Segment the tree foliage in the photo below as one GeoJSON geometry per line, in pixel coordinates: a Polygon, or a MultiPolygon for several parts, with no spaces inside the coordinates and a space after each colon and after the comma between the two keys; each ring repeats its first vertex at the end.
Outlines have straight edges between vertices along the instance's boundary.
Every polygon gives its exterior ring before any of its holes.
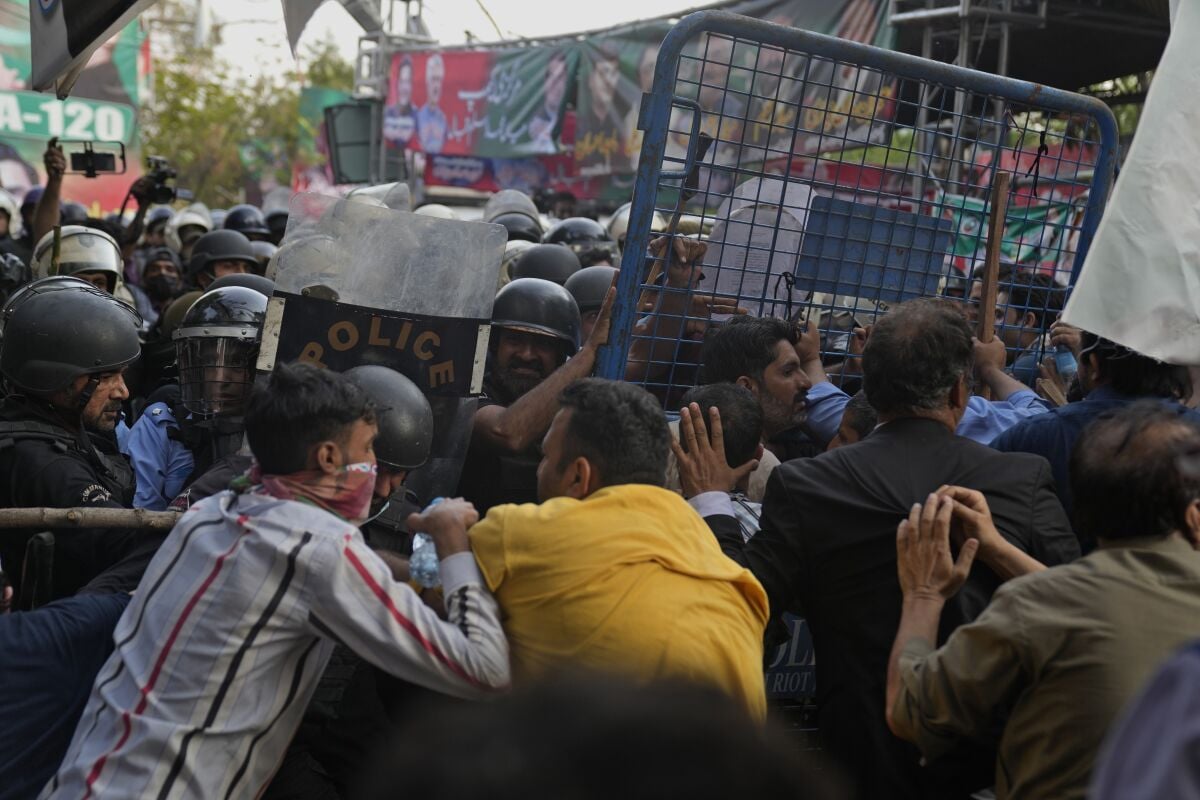
{"type": "Polygon", "coordinates": [[[196,48],[187,29],[180,25],[169,31],[170,41],[153,64],[153,93],[140,109],[143,153],[167,157],[178,172],[178,186],[191,190],[199,200],[213,207],[224,207],[244,199],[259,202],[261,191],[273,185],[289,185],[291,165],[298,149],[300,91],[307,86],[323,86],[350,92],[353,77],[352,66],[329,40],[307,47],[299,60],[302,66],[282,74],[247,77],[216,57],[212,44],[196,48]]]}

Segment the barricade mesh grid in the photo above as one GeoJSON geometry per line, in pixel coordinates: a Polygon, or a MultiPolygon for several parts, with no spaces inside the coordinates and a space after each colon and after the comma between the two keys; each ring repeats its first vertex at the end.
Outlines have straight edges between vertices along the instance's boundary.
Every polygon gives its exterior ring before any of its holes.
{"type": "Polygon", "coordinates": [[[999,169],[1014,176],[1002,241],[996,331],[1013,354],[1036,366],[1045,349],[1044,331],[1061,310],[1101,212],[1115,162],[1115,125],[1109,111],[1095,99],[720,13],[703,11],[684,20],[661,48],[654,90],[642,103],[644,138],[632,215],[649,217],[653,210],[683,222],[661,240],[633,219],[623,259],[614,349],[602,363],[602,373],[643,384],[674,412],[683,393],[698,381],[704,335],[739,311],[819,327],[823,360],[832,380],[851,393],[859,383],[860,337],[854,335],[904,299],[939,296],[955,299],[973,319],[972,274],[983,266],[991,181],[999,169]],[[698,270],[682,265],[674,240],[691,236],[708,244],[698,270]]]}

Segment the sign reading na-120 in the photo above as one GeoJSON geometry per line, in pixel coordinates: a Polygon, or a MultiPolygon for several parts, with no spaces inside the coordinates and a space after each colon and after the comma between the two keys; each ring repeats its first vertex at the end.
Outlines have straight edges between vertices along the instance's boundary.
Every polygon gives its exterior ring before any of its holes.
{"type": "Polygon", "coordinates": [[[120,141],[127,144],[133,129],[134,113],[132,108],[124,105],[73,98],[62,101],[41,93],[0,91],[0,135],[11,135],[45,139],[56,137],[72,140],[120,141]]]}

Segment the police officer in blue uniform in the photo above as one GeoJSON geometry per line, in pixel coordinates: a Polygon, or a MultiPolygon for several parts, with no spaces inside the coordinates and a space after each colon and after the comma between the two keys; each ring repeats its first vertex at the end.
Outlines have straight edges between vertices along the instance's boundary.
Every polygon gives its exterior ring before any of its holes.
{"type": "Polygon", "coordinates": [[[244,286],[227,286],[204,293],[188,310],[174,335],[180,384],[158,391],[128,435],[123,449],[130,457],[136,476],[135,507],[162,510],[187,487],[190,479],[204,473],[212,464],[236,452],[242,447],[244,432],[243,414],[253,381],[268,296],[244,286]]]}

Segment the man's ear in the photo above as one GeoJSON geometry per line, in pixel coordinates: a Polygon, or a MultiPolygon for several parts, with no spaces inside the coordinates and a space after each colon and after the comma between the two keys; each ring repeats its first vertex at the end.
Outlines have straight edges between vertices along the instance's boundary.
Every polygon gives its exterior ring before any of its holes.
{"type": "Polygon", "coordinates": [[[748,376],[738,376],[735,382],[735,384],[749,390],[757,399],[758,395],[758,387],[756,382],[748,376]]]}
{"type": "Polygon", "coordinates": [[[343,458],[341,449],[335,442],[326,440],[317,445],[313,453],[314,468],[328,474],[336,473],[343,465],[343,458]]]}
{"type": "Polygon", "coordinates": [[[1027,310],[1020,320],[1021,327],[1026,328],[1039,328],[1037,317],[1035,313],[1027,310]]]}
{"type": "Polygon", "coordinates": [[[948,404],[953,409],[962,409],[966,407],[970,397],[970,391],[968,387],[967,375],[965,372],[951,388],[948,397],[948,404]]]}
{"type": "Polygon", "coordinates": [[[598,475],[588,460],[582,456],[578,456],[570,462],[564,473],[565,492],[567,496],[580,500],[584,499],[600,487],[592,485],[598,482],[598,475]]]}
{"type": "Polygon", "coordinates": [[[1194,501],[1190,503],[1185,511],[1185,520],[1187,529],[1183,533],[1185,537],[1195,550],[1200,550],[1200,501],[1194,501]]]}

